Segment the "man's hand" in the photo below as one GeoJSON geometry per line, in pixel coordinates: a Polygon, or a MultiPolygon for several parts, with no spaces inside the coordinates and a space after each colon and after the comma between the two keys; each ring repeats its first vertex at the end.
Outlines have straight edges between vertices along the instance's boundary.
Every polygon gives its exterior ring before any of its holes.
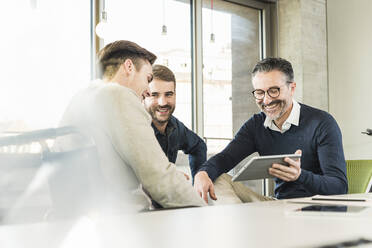
{"type": "Polygon", "coordinates": [[[194,187],[195,189],[204,200],[207,204],[208,202],[208,193],[213,200],[217,200],[214,190],[214,186],[213,183],[206,172],[204,171],[199,171],[195,176],[194,183],[194,187]]]}
{"type": "MultiPolygon", "coordinates": [[[[289,164],[289,166],[287,166],[280,164],[273,164],[271,168],[269,168],[269,174],[280,179],[287,182],[292,181],[294,181],[298,179],[301,173],[301,163],[300,159],[298,159],[294,160],[287,157],[283,160],[289,164]]],[[[302,152],[301,150],[297,150],[295,153],[297,154],[301,154],[302,152]]]]}
{"type": "Polygon", "coordinates": [[[182,172],[184,175],[187,181],[188,180],[190,179],[189,175],[183,172],[182,172]]]}

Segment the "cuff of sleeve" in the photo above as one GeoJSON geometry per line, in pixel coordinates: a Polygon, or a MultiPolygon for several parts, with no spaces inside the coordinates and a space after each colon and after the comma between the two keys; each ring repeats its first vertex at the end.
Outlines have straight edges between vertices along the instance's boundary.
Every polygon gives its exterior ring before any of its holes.
{"type": "Polygon", "coordinates": [[[199,173],[199,171],[203,171],[207,172],[208,175],[211,180],[214,181],[217,177],[217,171],[213,168],[205,166],[201,167],[198,171],[199,173]]]}
{"type": "Polygon", "coordinates": [[[306,184],[305,183],[307,180],[310,174],[310,172],[306,170],[301,169],[301,173],[299,177],[296,181],[302,184],[306,184]]]}

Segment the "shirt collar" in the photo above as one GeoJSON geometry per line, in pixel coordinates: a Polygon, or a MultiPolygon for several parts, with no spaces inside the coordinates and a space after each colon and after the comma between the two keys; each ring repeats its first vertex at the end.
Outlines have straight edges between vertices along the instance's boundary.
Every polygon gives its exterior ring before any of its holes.
{"type": "Polygon", "coordinates": [[[161,134],[162,135],[166,135],[166,136],[170,135],[175,128],[175,123],[174,123],[175,121],[173,116],[172,115],[168,122],[165,130],[165,134],[160,133],[160,132],[153,123],[153,121],[151,124],[155,132],[155,135],[161,134]]]}
{"type": "Polygon", "coordinates": [[[272,119],[267,116],[266,117],[264,123],[264,127],[266,128],[270,128],[271,130],[278,131],[282,133],[283,133],[290,129],[291,125],[299,126],[300,110],[300,106],[298,102],[293,99],[292,102],[293,102],[293,106],[290,114],[286,121],[284,122],[282,126],[282,130],[281,130],[277,127],[272,119]]]}

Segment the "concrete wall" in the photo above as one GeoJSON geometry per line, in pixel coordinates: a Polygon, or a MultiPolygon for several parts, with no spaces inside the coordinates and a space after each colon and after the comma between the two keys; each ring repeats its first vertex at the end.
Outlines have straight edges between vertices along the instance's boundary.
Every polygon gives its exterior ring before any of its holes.
{"type": "Polygon", "coordinates": [[[336,119],[339,124],[343,134],[343,140],[346,159],[372,159],[372,137],[360,133],[367,128],[372,128],[372,113],[371,92],[372,81],[371,76],[372,60],[372,1],[368,0],[327,0],[328,51],[329,89],[329,108],[330,112],[336,119]]]}
{"type": "Polygon", "coordinates": [[[372,105],[369,100],[371,96],[370,91],[371,77],[369,72],[372,65],[371,61],[372,55],[372,1],[368,0],[278,0],[278,43],[277,54],[291,61],[295,71],[295,80],[297,84],[296,99],[302,102],[330,112],[336,119],[342,131],[346,159],[372,159],[372,138],[360,133],[367,128],[372,128],[372,105]]]}
{"type": "MultiPolygon", "coordinates": [[[[235,15],[232,15],[231,24],[232,34],[231,32],[232,68],[232,113],[233,117],[232,121],[233,127],[233,136],[237,133],[242,125],[254,114],[260,112],[251,93],[253,91],[253,87],[251,83],[251,72],[254,66],[260,59],[259,16],[259,11],[252,8],[244,8],[240,6],[236,6],[241,10],[235,12],[235,15]]],[[[257,193],[263,193],[262,188],[262,180],[247,181],[244,183],[257,193]]],[[[247,162],[248,158],[241,162],[234,170],[235,173],[247,162]]]]}
{"type": "Polygon", "coordinates": [[[327,53],[326,20],[326,0],[278,0],[278,55],[288,60],[292,63],[294,69],[295,79],[297,86],[295,97],[300,102],[328,111],[328,94],[327,71],[327,53]]]}
{"type": "Polygon", "coordinates": [[[239,7],[244,10],[231,16],[231,31],[232,69],[232,96],[233,134],[235,135],[243,124],[255,113],[260,112],[251,93],[253,91],[253,87],[251,83],[251,75],[250,73],[255,65],[260,59],[259,19],[259,11],[249,8],[245,8],[239,7]]]}

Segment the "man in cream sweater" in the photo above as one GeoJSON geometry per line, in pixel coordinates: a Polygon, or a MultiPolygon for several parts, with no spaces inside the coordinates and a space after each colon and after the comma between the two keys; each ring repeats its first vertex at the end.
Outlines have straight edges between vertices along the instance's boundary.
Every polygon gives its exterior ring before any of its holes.
{"type": "Polygon", "coordinates": [[[149,84],[152,80],[152,65],[155,60],[156,56],[133,42],[121,40],[106,45],[98,54],[98,61],[102,75],[102,79],[95,80],[91,85],[74,96],[65,112],[60,125],[64,126],[69,125],[77,126],[84,133],[94,138],[97,147],[100,160],[100,167],[103,177],[105,188],[105,193],[102,200],[110,204],[116,208],[141,210],[150,208],[150,198],[166,208],[188,206],[204,206],[205,204],[182,173],[176,170],[175,165],[169,162],[158,143],[151,127],[151,118],[144,108],[140,101],[149,95],[149,84]]]}

